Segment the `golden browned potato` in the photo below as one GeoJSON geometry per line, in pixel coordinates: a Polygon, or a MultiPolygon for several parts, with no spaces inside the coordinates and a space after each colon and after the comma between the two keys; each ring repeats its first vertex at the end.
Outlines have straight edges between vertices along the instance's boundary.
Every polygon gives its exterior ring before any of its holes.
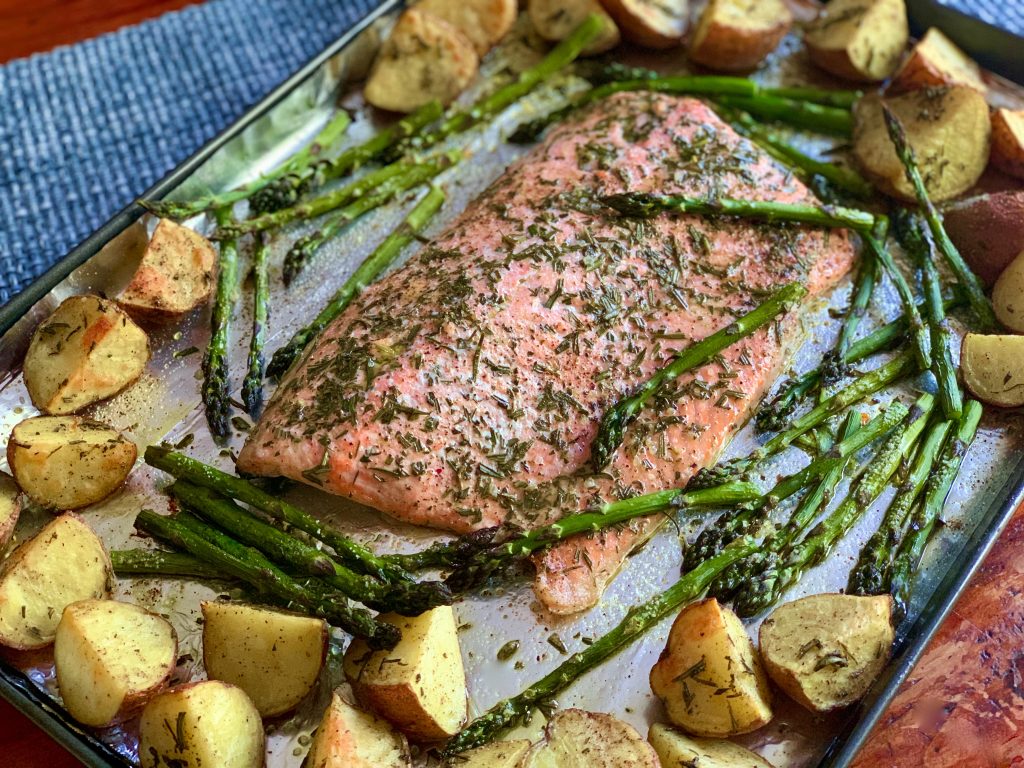
{"type": "Polygon", "coordinates": [[[73,510],[98,502],[116,491],[124,482],[133,467],[137,454],[136,445],[108,425],[78,416],[41,416],[27,419],[14,426],[7,448],[8,461],[18,485],[34,502],[50,509],[73,510]]]}
{"type": "Polygon", "coordinates": [[[992,294],[992,302],[997,319],[1008,329],[1016,333],[1024,333],[1024,250],[1006,268],[995,283],[992,294]]]}
{"type": "Polygon", "coordinates": [[[568,36],[574,30],[591,14],[598,14],[605,22],[604,31],[583,51],[583,55],[593,55],[607,51],[619,44],[621,36],[617,26],[598,0],[528,0],[527,11],[533,27],[543,39],[553,42],[557,42],[568,36]]]}
{"type": "Polygon", "coordinates": [[[68,297],[34,332],[24,362],[25,384],[34,405],[45,413],[53,415],[71,414],[86,406],[117,394],[139,378],[149,358],[149,343],[145,332],[115,303],[90,295],[68,297]]]}
{"type": "Polygon", "coordinates": [[[309,753],[302,768],[407,768],[410,764],[409,749],[405,737],[393,729],[389,723],[371,714],[358,709],[335,692],[317,730],[309,753]]]}
{"type": "Polygon", "coordinates": [[[156,696],[145,705],[139,723],[139,753],[143,758],[143,765],[179,768],[261,768],[265,762],[265,740],[263,726],[256,708],[241,689],[220,681],[208,680],[174,687],[156,696]]]}
{"type": "Polygon", "coordinates": [[[420,0],[416,5],[417,9],[427,12],[447,22],[461,31],[473,43],[478,56],[482,57],[509,32],[515,21],[518,10],[516,0],[420,0]]]}
{"type": "Polygon", "coordinates": [[[1003,271],[1024,248],[1024,191],[1008,190],[995,193],[979,195],[951,203],[943,209],[943,222],[947,233],[974,272],[989,286],[993,285],[1003,271]]]}
{"type": "Polygon", "coordinates": [[[974,89],[963,86],[924,89],[883,99],[874,93],[859,100],[854,109],[854,155],[865,173],[884,194],[908,201],[916,200],[915,194],[892,144],[882,114],[882,104],[887,105],[903,124],[926,188],[933,202],[949,200],[963,193],[976,183],[988,163],[990,136],[988,107],[983,96],[974,89]]]}
{"type": "Polygon", "coordinates": [[[713,597],[685,607],[673,623],[666,647],[650,674],[651,688],[664,704],[671,722],[691,734],[708,737],[725,737],[754,731],[772,719],[771,698],[768,682],[755,649],[740,619],[729,609],[720,605],[713,597]]]}
{"type": "Polygon", "coordinates": [[[450,606],[441,606],[415,617],[404,617],[392,614],[383,615],[380,619],[398,627],[403,637],[391,651],[371,651],[362,639],[354,639],[344,656],[344,671],[359,703],[383,717],[412,739],[419,741],[436,741],[449,737],[458,731],[467,716],[466,680],[453,611],[450,606]]]}
{"type": "Polygon", "coordinates": [[[907,16],[904,0],[831,0],[805,31],[805,43],[811,60],[821,68],[837,76],[857,81],[869,82],[880,81],[892,75],[900,61],[909,39],[907,16]]]}
{"type": "Polygon", "coordinates": [[[33,538],[19,546],[6,561],[0,574],[0,645],[22,650],[41,648],[52,643],[64,609],[70,604],[81,600],[107,598],[112,580],[112,569],[100,539],[79,516],[69,513],[54,519],[33,538]]]}
{"type": "Polygon", "coordinates": [[[667,725],[661,724],[653,724],[648,731],[648,740],[658,754],[662,768],[686,768],[690,766],[699,766],[699,768],[773,768],[769,762],[755,753],[733,742],[719,739],[705,739],[689,736],[667,725]]]}
{"type": "Polygon", "coordinates": [[[784,0],[711,0],[704,10],[690,44],[689,55],[692,60],[714,70],[725,71],[746,71],[756,68],[778,45],[792,25],[793,18],[784,0]]]}
{"type": "Polygon", "coordinates": [[[861,596],[839,594],[821,594],[805,597],[780,606],[762,622],[759,634],[761,656],[771,679],[794,700],[813,712],[826,712],[848,706],[861,698],[888,662],[894,639],[891,595],[861,596]]]}
{"type": "Polygon", "coordinates": [[[1012,110],[1004,108],[998,108],[992,114],[992,163],[999,169],[1018,178],[1024,178],[1024,110],[1012,110]]]}
{"type": "Polygon", "coordinates": [[[602,4],[621,30],[626,39],[644,47],[655,49],[664,49],[674,47],[680,44],[687,28],[689,16],[689,0],[601,0],[602,4]]]}
{"type": "Polygon", "coordinates": [[[12,538],[20,515],[22,503],[22,494],[13,478],[0,471],[0,556],[12,538]]]}
{"type": "Polygon", "coordinates": [[[165,686],[176,665],[177,653],[176,633],[167,620],[136,605],[110,600],[90,599],[69,604],[64,610],[56,630],[54,652],[56,675],[62,700],[69,713],[83,724],[95,727],[105,727],[132,714],[165,686]]]}
{"type": "Polygon", "coordinates": [[[445,763],[446,768],[520,768],[521,762],[532,746],[530,741],[523,739],[497,741],[461,753],[445,763]]]}
{"type": "Polygon", "coordinates": [[[988,90],[982,78],[980,67],[962,51],[937,28],[930,28],[914,47],[894,77],[888,91],[895,93],[929,87],[959,84],[971,87],[983,93],[988,90]]]}
{"type": "Polygon", "coordinates": [[[477,74],[479,59],[472,41],[458,29],[442,19],[415,7],[406,11],[399,17],[391,34],[381,47],[364,88],[364,96],[369,104],[385,110],[408,113],[434,100],[448,105],[457,98],[477,74]]]}
{"type": "Polygon", "coordinates": [[[961,369],[965,385],[972,394],[984,403],[1000,407],[1019,407],[1024,404],[1024,337],[1019,335],[988,335],[969,333],[963,337],[961,349],[961,369]]]}
{"type": "Polygon", "coordinates": [[[213,601],[202,603],[203,622],[203,661],[208,677],[233,684],[245,691],[263,717],[277,716],[295,708],[316,685],[325,661],[329,636],[326,623],[321,619],[275,611],[249,605],[213,601]]]}
{"type": "Polygon", "coordinates": [[[574,768],[585,765],[589,768],[619,768],[624,765],[633,768],[659,768],[658,757],[654,750],[632,726],[608,714],[583,711],[578,709],[566,709],[556,713],[547,724],[544,740],[531,748],[528,754],[519,762],[519,768],[574,768]]]}

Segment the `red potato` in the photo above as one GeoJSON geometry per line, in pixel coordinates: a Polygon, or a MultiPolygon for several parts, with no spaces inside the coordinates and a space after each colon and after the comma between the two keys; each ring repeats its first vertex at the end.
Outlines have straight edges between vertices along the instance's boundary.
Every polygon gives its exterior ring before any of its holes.
{"type": "Polygon", "coordinates": [[[888,89],[893,93],[914,90],[921,88],[959,84],[969,86],[985,94],[987,88],[982,79],[979,65],[971,59],[937,28],[930,28],[914,47],[895,75],[888,89]]]}
{"type": "Polygon", "coordinates": [[[680,44],[687,30],[689,14],[689,0],[601,0],[603,6],[619,27],[627,40],[648,48],[663,49],[674,47],[680,44]]]}
{"type": "Polygon", "coordinates": [[[1024,335],[992,335],[967,333],[962,340],[960,359],[963,378],[967,390],[982,403],[1002,408],[1019,408],[1024,406],[1024,366],[1020,363],[1024,357],[1024,335]]]}
{"type": "Polygon", "coordinates": [[[1024,179],[1024,110],[1014,110],[999,108],[992,113],[992,140],[991,161],[994,166],[1011,175],[1024,179]]]}
{"type": "Polygon", "coordinates": [[[597,0],[528,0],[527,11],[530,21],[539,36],[551,42],[561,41],[574,30],[591,14],[600,15],[605,22],[603,32],[583,51],[583,55],[593,55],[607,51],[618,45],[621,39],[621,32],[611,17],[597,0]]]}
{"type": "Polygon", "coordinates": [[[694,61],[715,70],[726,71],[748,71],[754,69],[775,49],[792,26],[793,17],[783,0],[711,0],[704,10],[690,44],[689,56],[694,61]]]}
{"type": "Polygon", "coordinates": [[[1024,248],[1024,190],[1014,190],[974,196],[951,204],[943,210],[944,226],[950,238],[979,278],[989,286],[993,285],[1003,271],[1024,248]]]}
{"type": "Polygon", "coordinates": [[[814,64],[837,76],[861,82],[876,82],[886,79],[896,70],[909,39],[908,22],[904,0],[832,0],[823,9],[817,19],[806,27],[804,39],[810,59],[814,64]]]}

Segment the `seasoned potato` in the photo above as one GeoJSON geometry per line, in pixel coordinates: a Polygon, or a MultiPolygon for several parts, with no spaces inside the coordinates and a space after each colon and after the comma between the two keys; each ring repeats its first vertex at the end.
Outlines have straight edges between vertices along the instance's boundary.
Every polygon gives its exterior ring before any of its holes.
{"type": "Polygon", "coordinates": [[[963,337],[961,349],[961,366],[964,382],[968,390],[983,403],[1001,407],[1019,407],[1024,404],[1024,337],[1019,335],[988,335],[969,333],[963,337]]]}
{"type": "Polygon", "coordinates": [[[566,709],[555,714],[546,727],[545,740],[531,748],[529,752],[520,762],[520,768],[575,768],[584,764],[590,768],[619,768],[624,765],[633,768],[659,768],[658,758],[654,750],[637,732],[632,726],[608,714],[589,712],[577,709],[566,709]]]}
{"type": "Polygon", "coordinates": [[[988,108],[983,96],[974,89],[963,86],[931,88],[884,99],[873,93],[860,99],[854,109],[854,155],[866,174],[886,194],[907,201],[916,201],[913,189],[891,142],[882,113],[883,102],[899,118],[905,129],[928,193],[933,202],[946,201],[961,194],[976,183],[988,163],[990,130],[988,108]]]}
{"type": "Polygon", "coordinates": [[[583,51],[583,55],[593,55],[609,50],[619,44],[621,38],[619,30],[609,14],[605,11],[598,0],[528,0],[527,11],[531,22],[540,37],[553,42],[558,42],[570,34],[591,14],[600,15],[606,22],[604,31],[596,40],[583,51]]]}
{"type": "Polygon", "coordinates": [[[816,20],[806,28],[805,41],[810,58],[816,65],[837,76],[857,81],[869,82],[885,80],[896,70],[909,39],[908,21],[904,0],[830,0],[816,20]]]}
{"type": "Polygon", "coordinates": [[[461,31],[473,44],[477,53],[481,58],[508,33],[515,21],[518,9],[516,0],[420,0],[416,5],[417,9],[427,12],[447,22],[461,31]]]}
{"type": "Polygon", "coordinates": [[[688,736],[669,726],[662,724],[653,724],[648,731],[648,740],[658,755],[662,768],[685,768],[689,766],[699,766],[699,768],[773,768],[770,763],[752,751],[730,741],[718,739],[704,739],[688,736]]]}
{"type": "Polygon", "coordinates": [[[532,745],[530,741],[523,739],[503,740],[484,745],[461,753],[447,762],[445,768],[518,768],[524,756],[529,752],[532,745]]]}
{"type": "Polygon", "coordinates": [[[999,169],[1018,178],[1024,178],[1024,110],[1012,110],[1004,108],[998,108],[992,114],[992,163],[999,169]]]}
{"type": "Polygon", "coordinates": [[[218,602],[203,602],[203,661],[208,677],[233,684],[244,690],[263,717],[271,717],[293,710],[316,685],[326,657],[328,641],[328,629],[326,623],[320,619],[280,612],[243,604],[218,602]]]}
{"type": "Polygon", "coordinates": [[[261,768],[265,761],[265,739],[262,723],[256,708],[241,689],[220,681],[208,680],[174,687],[152,698],[143,709],[139,725],[139,753],[143,758],[143,765],[182,768],[261,768]]]}
{"type": "Polygon", "coordinates": [[[755,649],[740,619],[729,609],[710,598],[690,605],[683,609],[673,624],[666,647],[650,674],[651,689],[663,702],[672,723],[695,735],[713,737],[725,737],[753,731],[769,722],[772,714],[768,682],[755,649]]]}
{"type": "Polygon", "coordinates": [[[411,112],[433,100],[449,105],[476,76],[479,59],[472,42],[458,29],[442,19],[415,7],[403,13],[377,55],[364,89],[366,101],[379,108],[397,112],[411,112]]]}
{"type": "Polygon", "coordinates": [[[996,282],[992,294],[993,307],[997,318],[1006,328],[1017,333],[1024,333],[1024,252],[1023,250],[1003,272],[996,282]]]}
{"type": "Polygon", "coordinates": [[[164,687],[175,667],[177,655],[177,640],[173,627],[163,618],[136,605],[110,600],[89,599],[66,606],[56,630],[54,649],[56,675],[62,699],[70,714],[85,725],[104,727],[131,714],[164,687]]]}
{"type": "Polygon", "coordinates": [[[113,571],[101,541],[80,517],[70,513],[59,516],[49,523],[34,537],[17,548],[6,561],[0,574],[0,645],[23,650],[41,648],[53,642],[65,606],[78,601],[108,597],[113,571]]]}
{"type": "Polygon", "coordinates": [[[409,749],[405,737],[397,732],[385,721],[371,714],[358,709],[335,692],[316,732],[309,754],[303,764],[303,768],[404,768],[410,765],[409,749]]]}
{"type": "Polygon", "coordinates": [[[25,384],[34,405],[46,414],[57,415],[71,414],[86,406],[117,394],[139,378],[149,358],[149,343],[145,332],[115,303],[90,295],[68,297],[34,332],[24,362],[25,384]]]}
{"type": "Polygon", "coordinates": [[[99,422],[76,416],[42,416],[27,419],[14,426],[7,448],[8,461],[18,484],[33,501],[47,508],[66,510],[77,509],[104,499],[122,485],[132,468],[137,456],[137,446],[113,428],[99,422]]]}
{"type": "Polygon", "coordinates": [[[992,286],[1003,271],[1024,248],[1024,191],[1013,190],[975,196],[951,204],[943,210],[943,223],[948,235],[973,270],[987,285],[992,286]]]}
{"type": "Polygon", "coordinates": [[[0,556],[11,539],[19,518],[22,504],[22,495],[14,479],[5,473],[0,472],[0,556]]]}
{"type": "Polygon", "coordinates": [[[392,651],[371,651],[363,640],[355,639],[346,651],[343,670],[360,703],[391,722],[410,738],[419,741],[434,741],[446,738],[457,732],[467,717],[466,679],[457,634],[454,613],[450,606],[440,606],[416,617],[384,615],[381,619],[398,627],[403,636],[392,651]]]}
{"type": "Polygon", "coordinates": [[[692,60],[714,70],[727,71],[746,71],[756,68],[778,45],[792,25],[793,17],[783,0],[711,0],[704,10],[690,44],[689,55],[692,60]]]}
{"type": "Polygon", "coordinates": [[[988,90],[982,79],[980,67],[962,51],[937,28],[930,28],[914,47],[894,77],[889,87],[889,91],[895,93],[929,87],[953,85],[957,84],[971,87],[983,93],[988,90]]]}
{"type": "Polygon", "coordinates": [[[759,633],[760,652],[769,676],[780,688],[801,705],[814,712],[826,712],[850,705],[862,697],[890,659],[894,637],[891,595],[859,596],[839,594],[820,594],[808,596],[780,606],[762,622],[759,633]]]}
{"type": "Polygon", "coordinates": [[[689,0],[660,0],[656,3],[649,0],[602,0],[602,4],[621,30],[626,39],[639,45],[655,49],[669,48],[679,45],[687,29],[689,14],[689,0]]]}

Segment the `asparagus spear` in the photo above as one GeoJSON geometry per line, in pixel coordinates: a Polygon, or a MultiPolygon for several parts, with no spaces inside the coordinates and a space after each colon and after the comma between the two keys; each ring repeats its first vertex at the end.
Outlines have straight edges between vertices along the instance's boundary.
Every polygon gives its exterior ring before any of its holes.
{"type": "Polygon", "coordinates": [[[759,94],[754,96],[721,96],[717,99],[727,106],[744,110],[759,118],[782,122],[801,128],[848,138],[852,132],[852,119],[850,110],[770,95],[759,94]]]}
{"type": "Polygon", "coordinates": [[[402,224],[395,230],[376,248],[335,293],[313,321],[295,333],[288,342],[274,353],[267,372],[271,378],[280,379],[310,342],[349,305],[352,300],[394,262],[404,249],[430,221],[444,203],[445,197],[443,190],[432,186],[427,193],[406,216],[402,224]]]}
{"type": "Polygon", "coordinates": [[[561,665],[515,696],[498,703],[485,714],[470,723],[448,741],[442,752],[442,758],[449,758],[463,751],[492,741],[525,717],[538,705],[546,703],[584,674],[618,653],[680,607],[700,596],[719,572],[756,550],[753,540],[745,539],[736,542],[685,575],[671,587],[642,604],[632,607],[616,627],[584,649],[569,656],[561,665]]]}
{"type": "Polygon", "coordinates": [[[794,86],[790,87],[777,87],[762,89],[765,94],[781,98],[810,102],[821,105],[849,109],[863,96],[863,92],[858,90],[839,90],[825,89],[807,86],[794,86]]]}
{"type": "MultiPolygon", "coordinates": [[[[237,290],[238,255],[237,241],[230,239],[221,242],[219,248],[217,285],[211,319],[211,337],[202,363],[203,381],[201,390],[207,422],[214,437],[218,439],[226,438],[229,433],[230,389],[228,361],[228,348],[231,318],[237,290]]],[[[218,225],[225,225],[232,220],[230,207],[219,209],[217,214],[218,225]]]]}
{"type": "Polygon", "coordinates": [[[637,416],[651,397],[664,386],[682,374],[706,363],[725,348],[750,335],[798,302],[806,293],[806,288],[795,282],[782,287],[755,309],[699,342],[676,354],[671,362],[659,370],[633,394],[618,401],[605,412],[591,447],[591,460],[594,467],[599,469],[605,466],[621,442],[626,428],[637,416]]]}
{"type": "MultiPolygon", "coordinates": [[[[866,313],[878,278],[877,262],[867,250],[862,257],[854,287],[850,305],[845,315],[836,346],[824,356],[821,366],[822,374],[822,382],[825,386],[836,383],[844,377],[848,370],[847,355],[860,322],[866,313]]],[[[822,388],[821,395],[826,392],[822,388]]]]}
{"type": "Polygon", "coordinates": [[[900,297],[912,339],[917,363],[920,369],[927,370],[931,365],[931,342],[928,330],[924,324],[911,288],[886,247],[874,235],[862,233],[865,244],[891,279],[900,297]]]}
{"type": "Polygon", "coordinates": [[[130,549],[132,550],[110,550],[110,558],[115,574],[122,576],[147,576],[199,578],[204,579],[232,579],[233,577],[221,569],[191,555],[172,551],[158,550],[130,549]]]}
{"type": "Polygon", "coordinates": [[[250,416],[258,419],[263,400],[264,348],[266,339],[270,297],[267,270],[268,245],[264,237],[260,237],[255,247],[252,266],[253,282],[253,320],[247,364],[247,370],[242,389],[242,400],[250,416]]]}
{"type": "Polygon", "coordinates": [[[936,245],[945,258],[964,290],[982,331],[990,331],[997,326],[995,315],[980,280],[963,259],[944,229],[941,216],[929,198],[923,181],[917,166],[914,152],[907,139],[905,131],[899,119],[883,104],[883,112],[889,134],[897,154],[904,167],[907,178],[914,188],[917,199],[936,245]]]}
{"type": "Polygon", "coordinates": [[[278,599],[299,605],[354,635],[365,638],[373,648],[393,648],[400,638],[400,633],[394,626],[378,621],[365,609],[351,607],[345,597],[338,593],[318,594],[292,579],[256,550],[240,544],[221,532],[184,513],[172,518],[159,515],[150,510],[142,510],[137,517],[135,525],[140,530],[175,546],[243,581],[259,591],[268,593],[278,599]]]}
{"type": "Polygon", "coordinates": [[[249,505],[316,538],[334,549],[339,561],[353,569],[371,575],[388,583],[408,582],[413,580],[411,575],[376,555],[366,547],[331,529],[303,510],[271,495],[244,480],[182,454],[157,446],[148,446],[144,455],[146,463],[173,476],[249,505]]]}

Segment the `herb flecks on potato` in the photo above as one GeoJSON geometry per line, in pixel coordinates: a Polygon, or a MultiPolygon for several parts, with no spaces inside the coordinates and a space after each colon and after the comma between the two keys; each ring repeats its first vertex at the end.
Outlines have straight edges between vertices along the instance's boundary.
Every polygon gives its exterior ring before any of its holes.
{"type": "Polygon", "coordinates": [[[909,38],[907,15],[904,0],[832,0],[823,9],[818,18],[806,28],[805,41],[810,58],[816,65],[837,76],[857,81],[874,82],[883,80],[891,75],[899,64],[909,38]]]}
{"type": "Polygon", "coordinates": [[[783,0],[711,0],[705,8],[690,43],[689,55],[692,60],[713,70],[742,72],[754,69],[777,47],[792,25],[793,17],[783,0]]]}

